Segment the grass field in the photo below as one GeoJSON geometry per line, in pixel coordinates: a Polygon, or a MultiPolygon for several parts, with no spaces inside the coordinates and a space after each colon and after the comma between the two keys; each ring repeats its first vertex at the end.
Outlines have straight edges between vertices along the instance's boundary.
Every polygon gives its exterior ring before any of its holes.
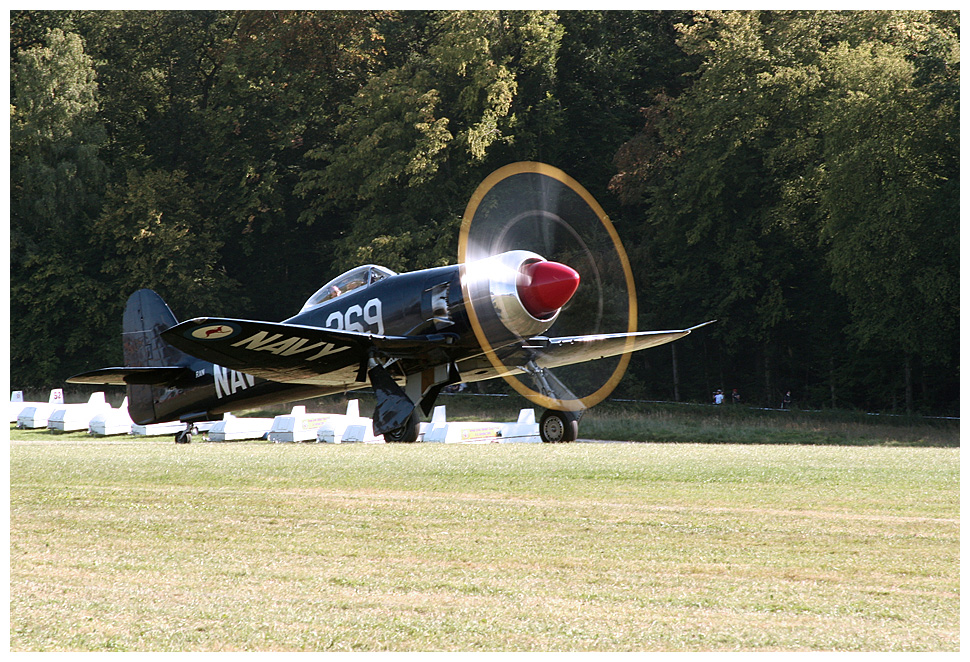
{"type": "Polygon", "coordinates": [[[17,433],[10,446],[10,648],[15,651],[317,650],[322,651],[715,651],[730,650],[959,651],[959,448],[706,444],[434,445],[194,444],[17,433]]]}

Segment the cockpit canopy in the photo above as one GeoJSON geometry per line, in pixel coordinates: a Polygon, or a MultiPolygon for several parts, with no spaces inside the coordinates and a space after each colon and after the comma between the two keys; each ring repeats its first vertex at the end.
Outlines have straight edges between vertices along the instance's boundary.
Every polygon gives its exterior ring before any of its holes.
{"type": "Polygon", "coordinates": [[[373,265],[365,265],[348,271],[330,281],[311,296],[304,305],[300,312],[305,312],[342,295],[352,290],[367,286],[391,276],[396,275],[396,272],[381,266],[373,265]]]}

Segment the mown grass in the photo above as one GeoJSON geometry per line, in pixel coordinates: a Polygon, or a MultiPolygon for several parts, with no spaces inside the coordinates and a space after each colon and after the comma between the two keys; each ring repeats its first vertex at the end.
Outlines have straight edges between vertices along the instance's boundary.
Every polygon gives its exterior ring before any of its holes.
{"type": "Polygon", "coordinates": [[[958,449],[666,444],[336,446],[262,443],[176,445],[166,441],[92,440],[50,435],[10,446],[10,646],[14,651],[89,650],[606,651],[809,650],[959,651],[959,453],[958,449]]]}
{"type": "Polygon", "coordinates": [[[872,416],[858,412],[836,411],[770,411],[737,406],[668,405],[620,403],[608,403],[587,411],[581,423],[583,435],[592,438],[669,443],[807,444],[816,445],[881,445],[947,447],[959,447],[959,421],[937,420],[915,417],[872,416]]]}

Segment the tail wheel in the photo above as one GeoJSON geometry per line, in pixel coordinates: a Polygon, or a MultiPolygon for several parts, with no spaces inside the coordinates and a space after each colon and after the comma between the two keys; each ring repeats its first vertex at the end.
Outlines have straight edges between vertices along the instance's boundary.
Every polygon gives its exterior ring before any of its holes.
{"type": "Polygon", "coordinates": [[[540,437],[543,443],[566,443],[575,441],[578,436],[578,418],[573,412],[546,410],[540,420],[539,427],[540,437]]]}
{"type": "Polygon", "coordinates": [[[403,427],[383,434],[384,438],[387,443],[413,443],[417,441],[420,428],[420,421],[417,413],[412,413],[403,427]]]}
{"type": "Polygon", "coordinates": [[[198,429],[195,425],[191,423],[187,425],[186,429],[180,432],[175,435],[175,444],[188,444],[192,443],[193,435],[198,433],[198,429]]]}

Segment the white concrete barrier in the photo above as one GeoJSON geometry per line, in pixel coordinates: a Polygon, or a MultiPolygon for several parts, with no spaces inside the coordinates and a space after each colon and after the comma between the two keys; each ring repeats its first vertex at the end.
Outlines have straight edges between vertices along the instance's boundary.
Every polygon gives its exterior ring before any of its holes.
{"type": "Polygon", "coordinates": [[[126,434],[131,434],[133,423],[128,412],[128,399],[126,396],[121,405],[118,409],[111,408],[95,415],[88,423],[88,431],[89,435],[108,436],[126,434]]]}
{"type": "Polygon", "coordinates": [[[131,430],[132,435],[137,436],[151,436],[174,435],[186,429],[186,424],[175,420],[174,422],[166,422],[143,425],[133,424],[131,430]]]}
{"type": "MultiPolygon", "coordinates": [[[[185,430],[187,425],[184,422],[176,421],[167,422],[144,425],[133,424],[131,427],[131,434],[135,436],[159,436],[174,435],[185,430]]],[[[200,432],[208,432],[215,425],[215,421],[202,421],[195,424],[196,429],[200,432]]]]}
{"type": "Polygon", "coordinates": [[[227,412],[222,420],[215,423],[208,432],[209,441],[218,442],[260,439],[267,435],[273,425],[273,419],[263,418],[236,417],[227,412]]]}
{"type": "Polygon", "coordinates": [[[290,414],[278,416],[273,419],[273,424],[268,434],[268,440],[275,442],[295,442],[316,441],[318,429],[333,417],[341,415],[319,413],[307,414],[305,406],[299,405],[293,407],[290,414]]]}
{"type": "Polygon", "coordinates": [[[539,433],[539,426],[535,419],[535,413],[533,409],[521,409],[516,423],[507,423],[503,425],[502,434],[502,443],[542,443],[539,433]]]}
{"type": "Polygon", "coordinates": [[[334,441],[328,443],[355,443],[376,444],[385,443],[383,435],[374,435],[372,427],[372,422],[368,419],[367,423],[356,423],[347,425],[341,437],[334,437],[334,441]]]}
{"type": "Polygon", "coordinates": [[[320,443],[384,443],[383,436],[377,436],[373,434],[372,419],[360,416],[359,411],[359,400],[348,400],[346,414],[341,415],[337,414],[331,415],[316,431],[316,441],[320,443]]]}
{"type": "Polygon", "coordinates": [[[424,441],[431,443],[454,443],[473,444],[514,442],[521,443],[541,443],[538,432],[538,425],[535,421],[534,410],[530,409],[520,410],[518,420],[514,423],[484,422],[447,422],[444,404],[435,407],[432,419],[424,435],[424,441]]]}
{"type": "Polygon", "coordinates": [[[111,409],[110,405],[106,400],[104,392],[94,392],[86,403],[76,403],[63,405],[49,416],[47,429],[64,432],[87,430],[92,417],[111,409]]]}
{"type": "Polygon", "coordinates": [[[53,389],[50,394],[48,403],[34,402],[27,402],[21,407],[16,419],[18,428],[46,428],[48,423],[49,418],[54,411],[64,406],[64,397],[62,389],[53,389]]]}
{"type": "Polygon", "coordinates": [[[11,418],[10,419],[10,423],[16,423],[19,414],[24,407],[28,406],[23,399],[23,391],[13,391],[11,394],[10,405],[9,409],[11,418]]]}

